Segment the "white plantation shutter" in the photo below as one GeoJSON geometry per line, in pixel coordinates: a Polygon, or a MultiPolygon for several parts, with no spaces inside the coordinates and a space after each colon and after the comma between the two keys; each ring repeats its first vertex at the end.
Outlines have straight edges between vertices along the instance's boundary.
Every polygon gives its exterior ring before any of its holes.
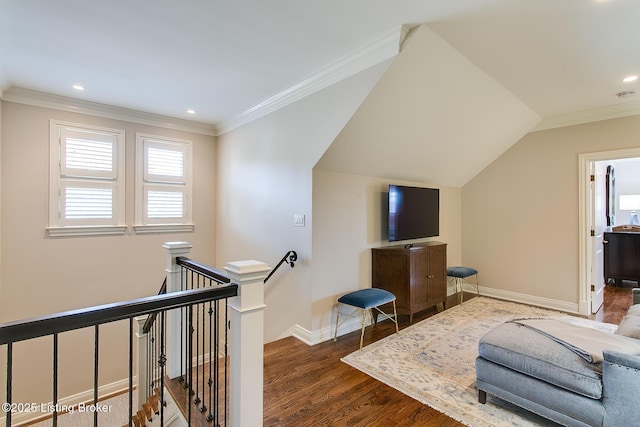
{"type": "Polygon", "coordinates": [[[68,184],[63,186],[63,199],[62,206],[65,220],[92,219],[111,219],[113,216],[113,188],[107,188],[83,187],[76,184],[68,184]]]}
{"type": "Polygon", "coordinates": [[[50,225],[49,230],[51,235],[88,234],[108,234],[124,232],[124,131],[85,126],[61,122],[51,121],[51,188],[50,225]],[[67,227],[81,227],[81,231],[61,231],[57,229],[67,227]],[[103,228],[119,226],[117,230],[103,228]]]}
{"type": "Polygon", "coordinates": [[[115,178],[117,174],[115,160],[117,141],[114,137],[109,140],[91,140],[89,135],[83,139],[73,137],[67,134],[71,132],[63,132],[61,141],[62,147],[62,174],[69,176],[77,175],[110,178],[115,178]]]}
{"type": "Polygon", "coordinates": [[[145,179],[152,180],[161,180],[163,176],[165,179],[174,180],[178,182],[184,181],[185,175],[185,154],[181,147],[175,147],[175,149],[158,148],[150,145],[147,149],[147,166],[145,175],[145,179]]]}
{"type": "Polygon", "coordinates": [[[182,219],[184,215],[184,192],[179,190],[177,191],[159,191],[149,190],[146,197],[147,205],[147,217],[152,220],[155,219],[182,219]]]}
{"type": "Polygon", "coordinates": [[[189,231],[194,228],[191,224],[190,177],[191,151],[191,142],[142,134],[137,134],[137,188],[136,231],[139,232],[176,231],[189,231]]]}

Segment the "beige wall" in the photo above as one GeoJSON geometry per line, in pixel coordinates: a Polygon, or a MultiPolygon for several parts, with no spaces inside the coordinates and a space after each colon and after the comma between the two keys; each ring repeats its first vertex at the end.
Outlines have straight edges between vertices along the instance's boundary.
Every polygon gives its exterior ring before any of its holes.
{"type": "MultiPolygon", "coordinates": [[[[2,127],[3,122],[2,117],[2,111],[3,103],[0,99],[0,243],[2,238],[2,226],[1,228],[2,220],[2,208],[1,210],[2,204],[2,134],[3,136],[2,127]]],[[[2,278],[0,273],[0,307],[1,309],[2,293],[2,278]]],[[[2,264],[2,260],[1,243],[0,246],[0,267],[2,264]]]]}
{"type": "Polygon", "coordinates": [[[265,288],[265,340],[269,342],[289,333],[291,328],[297,325],[307,330],[311,328],[311,304],[312,282],[315,269],[312,259],[312,168],[352,115],[388,66],[388,62],[375,66],[220,137],[218,148],[218,179],[217,264],[222,266],[228,262],[244,259],[256,259],[274,267],[288,250],[295,250],[300,258],[293,270],[285,265],[270,279],[265,288]],[[306,227],[294,227],[294,214],[306,215],[306,227]]]}
{"type": "MultiPolygon", "coordinates": [[[[156,294],[165,275],[165,253],[161,245],[167,241],[190,241],[193,245],[192,258],[211,264],[215,262],[215,175],[216,149],[214,137],[7,102],[3,102],[2,151],[2,261],[0,279],[3,286],[0,301],[0,321],[13,320],[156,294]],[[134,166],[135,132],[193,140],[194,213],[195,233],[136,235],[130,232],[123,236],[60,238],[47,238],[49,179],[49,119],[54,119],[126,130],[126,216],[128,226],[134,223],[134,166]]],[[[14,368],[14,402],[47,402],[51,400],[50,386],[51,338],[16,345],[16,362],[14,368]]],[[[61,335],[61,373],[66,375],[59,386],[61,398],[92,388],[92,334],[86,330],[61,335]]],[[[126,323],[101,328],[101,385],[126,378],[128,369],[125,351],[127,343],[126,323]]]]}
{"type": "Polygon", "coordinates": [[[334,308],[337,298],[347,292],[371,286],[371,248],[388,245],[395,245],[407,242],[389,243],[386,239],[385,203],[389,184],[396,184],[440,188],[440,235],[434,238],[415,240],[435,240],[447,243],[447,265],[459,265],[461,258],[461,189],[441,186],[435,184],[401,181],[323,171],[316,168],[313,174],[313,251],[314,255],[312,305],[313,331],[325,331],[325,335],[330,335],[330,331],[335,322],[334,308]]]}
{"type": "Polygon", "coordinates": [[[567,303],[578,311],[579,293],[578,229],[579,208],[578,203],[578,154],[640,147],[640,116],[621,118],[530,133],[523,138],[462,188],[462,263],[476,267],[480,272],[481,285],[501,296],[530,297],[541,303],[558,306],[567,303]]]}

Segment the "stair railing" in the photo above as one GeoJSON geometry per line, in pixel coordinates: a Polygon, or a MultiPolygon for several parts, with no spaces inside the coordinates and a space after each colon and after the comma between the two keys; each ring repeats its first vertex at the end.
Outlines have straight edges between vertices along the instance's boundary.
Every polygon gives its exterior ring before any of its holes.
{"type": "MultiPolygon", "coordinates": [[[[186,308],[190,310],[195,306],[215,301],[225,300],[238,294],[238,284],[228,284],[223,286],[195,288],[169,294],[159,295],[121,302],[68,311],[30,319],[4,323],[0,323],[0,345],[6,345],[7,352],[6,383],[6,408],[12,407],[13,372],[13,356],[14,346],[20,342],[42,337],[51,337],[53,349],[53,381],[52,404],[47,406],[53,408],[52,417],[53,425],[57,426],[59,401],[58,396],[58,338],[62,333],[85,328],[93,328],[95,337],[94,362],[94,393],[93,406],[98,407],[98,384],[99,362],[98,339],[100,326],[114,321],[129,320],[129,328],[128,346],[129,352],[128,398],[130,415],[134,414],[133,402],[134,374],[133,360],[134,344],[134,335],[133,322],[136,317],[155,313],[161,320],[161,330],[166,327],[166,314],[169,310],[186,308]]],[[[166,348],[163,330],[158,349],[158,358],[160,365],[161,377],[164,377],[164,362],[166,358],[166,348]]],[[[5,411],[5,423],[7,427],[12,426],[12,410],[5,411]]],[[[94,426],[98,425],[99,411],[94,411],[94,426]]],[[[160,409],[161,421],[162,426],[162,409],[160,409]]],[[[130,416],[129,425],[132,423],[130,416]]]]}
{"type": "Polygon", "coordinates": [[[289,250],[283,257],[276,266],[277,267],[273,268],[266,278],[264,279],[263,283],[266,283],[269,279],[278,269],[283,263],[287,263],[293,269],[295,265],[295,261],[297,261],[298,257],[296,252],[292,250],[289,250]]]}
{"type": "MultiPolygon", "coordinates": [[[[221,307],[218,301],[212,301],[180,310],[180,344],[184,350],[180,352],[180,375],[178,379],[188,391],[188,396],[193,396],[187,408],[186,418],[190,425],[193,416],[192,411],[194,409],[201,413],[207,413],[206,420],[217,426],[228,423],[229,362],[228,343],[228,333],[229,315],[226,303],[221,307]]],[[[180,277],[180,289],[203,289],[227,284],[231,281],[226,274],[216,269],[183,256],[178,256],[175,263],[181,268],[180,277]]]]}

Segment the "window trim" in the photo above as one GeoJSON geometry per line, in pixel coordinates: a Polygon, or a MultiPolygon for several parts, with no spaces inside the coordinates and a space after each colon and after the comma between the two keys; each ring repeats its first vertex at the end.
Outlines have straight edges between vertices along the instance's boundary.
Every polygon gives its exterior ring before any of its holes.
{"type": "Polygon", "coordinates": [[[195,227],[192,221],[193,204],[192,163],[192,141],[142,133],[136,133],[136,166],[135,203],[135,221],[133,228],[136,234],[193,232],[195,227]],[[146,192],[145,187],[164,187],[169,186],[184,188],[184,215],[180,221],[150,221],[146,216],[145,196],[146,192]],[[167,176],[157,176],[155,179],[147,175],[146,158],[146,149],[149,145],[159,147],[166,146],[175,148],[184,152],[184,178],[180,179],[167,176]]]}
{"type": "MultiPolygon", "coordinates": [[[[125,203],[125,130],[108,128],[56,120],[51,119],[50,123],[49,182],[49,222],[46,228],[49,237],[89,236],[106,235],[122,235],[126,233],[127,227],[125,221],[126,208],[125,203]],[[116,164],[115,170],[111,177],[115,194],[113,200],[113,224],[91,224],[91,221],[78,221],[76,225],[71,221],[61,218],[62,187],[65,182],[69,182],[78,177],[63,175],[62,135],[68,132],[96,132],[112,135],[116,139],[114,160],[116,164]]],[[[85,175],[85,183],[90,181],[85,175]]],[[[101,175],[97,172],[95,176],[101,175]]]]}

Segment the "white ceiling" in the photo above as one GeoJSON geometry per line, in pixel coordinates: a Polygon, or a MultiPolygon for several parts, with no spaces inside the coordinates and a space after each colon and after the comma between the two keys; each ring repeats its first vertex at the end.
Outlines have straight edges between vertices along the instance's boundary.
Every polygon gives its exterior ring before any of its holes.
{"type": "Polygon", "coordinates": [[[316,165],[316,168],[344,173],[457,187],[461,187],[533,128],[541,118],[511,93],[453,48],[425,24],[411,32],[398,55],[316,165]]]}
{"type": "Polygon", "coordinates": [[[551,118],[581,111],[637,103],[636,98],[617,99],[616,92],[638,89],[638,83],[621,83],[624,76],[640,72],[640,0],[332,0],[314,1],[288,0],[186,0],[121,0],[99,1],[71,0],[1,0],[0,5],[0,89],[5,96],[17,87],[223,127],[255,106],[305,80],[404,25],[427,23],[437,34],[541,117],[551,118]],[[85,92],[73,91],[72,84],[83,84],[85,92]],[[195,115],[186,114],[188,107],[197,110],[195,115]]]}

